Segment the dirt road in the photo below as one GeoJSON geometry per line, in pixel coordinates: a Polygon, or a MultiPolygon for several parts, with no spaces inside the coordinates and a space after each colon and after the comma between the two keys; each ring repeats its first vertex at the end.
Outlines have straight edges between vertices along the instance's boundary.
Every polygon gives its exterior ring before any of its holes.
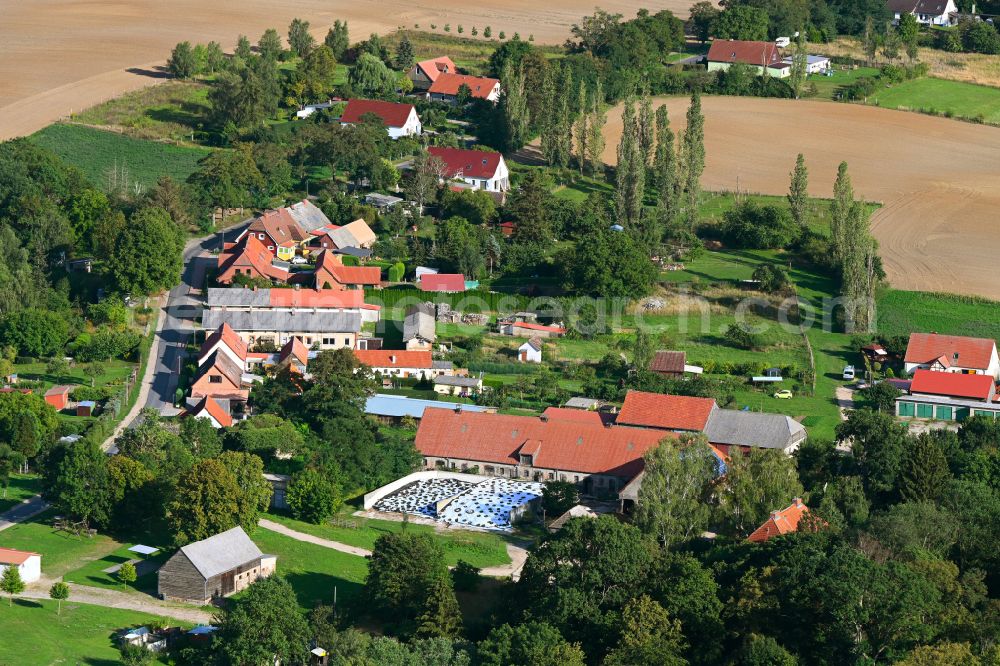
{"type": "MultiPolygon", "coordinates": [[[[501,0],[490,4],[418,0],[284,0],[276,3],[263,0],[59,0],[0,0],[0,139],[29,134],[71,113],[162,79],[158,69],[176,43],[187,39],[193,43],[220,42],[226,50],[233,48],[239,34],[248,34],[254,44],[265,29],[274,26],[283,36],[292,17],[308,19],[320,40],[335,19],[347,20],[352,41],[359,41],[373,32],[383,33],[402,27],[437,25],[439,31],[449,22],[454,32],[461,23],[465,28],[490,26],[495,34],[519,32],[524,39],[533,34],[537,42],[560,43],[568,36],[570,26],[594,10],[592,4],[566,0],[554,0],[541,4],[527,0],[501,0]]],[[[652,12],[667,8],[685,17],[691,0],[650,0],[641,4],[652,12]]],[[[600,3],[603,8],[632,18],[640,5],[624,0],[606,0],[600,3]]]]}
{"type": "MultiPolygon", "coordinates": [[[[704,189],[786,194],[796,153],[803,152],[809,169],[810,193],[829,198],[839,161],[848,161],[856,195],[885,204],[873,217],[872,224],[891,283],[895,288],[981,295],[1000,300],[1000,280],[996,278],[995,259],[1000,253],[1000,231],[995,220],[1000,207],[1000,129],[941,118],[864,106],[817,101],[708,97],[702,99],[706,122],[706,170],[702,182],[704,189]]],[[[620,110],[609,116],[605,159],[613,164],[621,129],[620,110]]],[[[687,99],[667,98],[673,131],[683,128],[687,99]]]]}

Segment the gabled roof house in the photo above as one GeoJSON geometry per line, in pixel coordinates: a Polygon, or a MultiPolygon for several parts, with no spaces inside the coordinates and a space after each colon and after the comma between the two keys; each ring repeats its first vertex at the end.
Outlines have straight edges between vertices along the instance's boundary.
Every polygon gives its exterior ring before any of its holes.
{"type": "Polygon", "coordinates": [[[180,548],[158,571],[158,594],[162,599],[196,603],[202,605],[211,603],[213,599],[229,596],[244,589],[259,578],[269,576],[276,569],[276,558],[262,553],[255,543],[248,537],[241,527],[235,527],[201,541],[194,542],[180,548]]]}
{"type": "Polygon", "coordinates": [[[428,154],[441,160],[445,166],[445,174],[447,178],[461,180],[472,189],[481,189],[494,192],[506,192],[509,188],[509,172],[501,153],[433,146],[428,149],[428,154]]]}
{"type": "Polygon", "coordinates": [[[714,399],[660,394],[632,390],[627,393],[625,400],[616,420],[616,424],[674,431],[689,431],[696,432],[704,430],[712,413],[718,408],[714,399]]]}
{"type": "Polygon", "coordinates": [[[247,347],[245,343],[229,324],[224,322],[221,326],[217,327],[206,339],[199,350],[198,359],[199,368],[214,354],[220,351],[226,355],[242,369],[246,369],[247,347]]]}
{"type": "Polygon", "coordinates": [[[359,123],[365,116],[370,114],[379,118],[392,139],[397,139],[404,136],[413,136],[420,135],[422,131],[422,126],[415,108],[412,104],[405,104],[374,100],[350,99],[341,117],[341,123],[345,125],[359,123]]]}
{"type": "Polygon", "coordinates": [[[958,22],[959,10],[954,0],[887,0],[887,7],[893,18],[893,23],[898,23],[903,15],[908,14],[914,15],[920,24],[938,26],[949,26],[954,25],[958,22]]]}
{"type": "Polygon", "coordinates": [[[329,250],[322,250],[317,260],[314,275],[316,289],[328,289],[341,290],[362,288],[366,286],[378,286],[381,281],[381,272],[377,266],[345,266],[340,256],[329,250]]]}
{"type": "Polygon", "coordinates": [[[495,102],[499,101],[500,89],[500,81],[494,78],[478,77],[459,74],[441,73],[428,89],[428,97],[432,99],[451,102],[457,101],[460,90],[463,85],[468,87],[471,99],[480,99],[495,102]]]}
{"type": "Polygon", "coordinates": [[[403,342],[407,350],[430,350],[436,340],[436,330],[435,309],[433,303],[420,303],[410,307],[405,315],[403,327],[403,342]]]}
{"type": "Polygon", "coordinates": [[[784,78],[790,75],[790,66],[783,61],[783,56],[780,48],[773,42],[716,39],[712,43],[706,57],[709,71],[726,70],[734,64],[741,63],[755,68],[758,74],[763,73],[766,68],[768,75],[778,78],[784,78]]]}
{"type": "Polygon", "coordinates": [[[418,62],[410,69],[407,75],[414,84],[414,89],[418,91],[425,91],[443,74],[456,73],[457,69],[452,60],[447,56],[441,56],[439,57],[418,62]]]}
{"type": "Polygon", "coordinates": [[[777,536],[797,531],[802,519],[809,511],[808,507],[804,504],[800,498],[795,498],[790,506],[781,510],[773,511],[764,523],[748,536],[748,541],[761,543],[777,536]]]}
{"type": "Polygon", "coordinates": [[[991,376],[995,379],[1000,379],[1000,362],[995,341],[990,339],[948,335],[933,333],[911,333],[904,358],[904,370],[911,374],[920,369],[928,369],[942,372],[968,374],[982,374],[991,376]]]}
{"type": "Polygon", "coordinates": [[[236,243],[227,243],[218,257],[218,274],[216,280],[221,284],[230,284],[236,275],[242,275],[252,278],[265,278],[280,282],[286,282],[290,275],[290,264],[276,258],[273,252],[269,251],[261,240],[255,235],[246,234],[236,243]]]}

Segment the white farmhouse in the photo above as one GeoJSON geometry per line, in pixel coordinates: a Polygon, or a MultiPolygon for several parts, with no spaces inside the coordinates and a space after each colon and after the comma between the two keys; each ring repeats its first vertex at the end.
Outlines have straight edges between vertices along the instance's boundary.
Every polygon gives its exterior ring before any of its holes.
{"type": "Polygon", "coordinates": [[[505,192],[509,190],[509,172],[502,155],[496,152],[492,152],[442,147],[431,147],[427,149],[430,156],[440,159],[445,164],[444,178],[461,180],[472,189],[480,189],[492,192],[505,192]]]}
{"type": "Polygon", "coordinates": [[[957,24],[958,9],[954,0],[887,0],[887,6],[893,17],[893,23],[897,25],[904,14],[913,14],[919,24],[938,26],[951,26],[957,24]]]}
{"type": "Polygon", "coordinates": [[[8,567],[14,567],[18,569],[22,581],[26,583],[30,583],[38,581],[41,576],[40,554],[36,553],[5,548],[0,548],[0,577],[8,567]]]}
{"type": "Polygon", "coordinates": [[[359,123],[367,115],[378,117],[386,128],[389,135],[393,140],[406,136],[419,136],[422,132],[422,125],[414,106],[410,104],[404,104],[375,100],[368,100],[350,99],[340,118],[342,125],[359,123]]]}

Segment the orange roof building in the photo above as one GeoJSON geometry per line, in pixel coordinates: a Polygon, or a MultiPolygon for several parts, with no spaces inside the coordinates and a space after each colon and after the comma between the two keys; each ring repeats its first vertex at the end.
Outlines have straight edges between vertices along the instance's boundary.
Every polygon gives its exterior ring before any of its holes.
{"type": "Polygon", "coordinates": [[[429,96],[433,99],[456,100],[460,89],[463,85],[468,87],[472,98],[486,100],[494,102],[498,101],[500,92],[500,81],[496,79],[449,73],[441,73],[428,89],[429,96]]]}
{"type": "Polygon", "coordinates": [[[777,536],[797,531],[801,520],[810,509],[799,498],[795,498],[790,506],[780,511],[773,511],[767,520],[748,537],[748,541],[760,543],[777,536]]]}
{"type": "Polygon", "coordinates": [[[223,323],[206,338],[199,351],[198,358],[199,366],[203,364],[210,356],[221,349],[225,353],[243,369],[245,369],[248,349],[246,344],[235,330],[227,323],[223,323]]]}
{"type": "Polygon", "coordinates": [[[341,290],[352,289],[367,286],[378,286],[381,282],[381,272],[379,268],[374,266],[345,266],[340,256],[329,250],[323,250],[317,260],[314,276],[316,289],[328,289],[341,290]]]}
{"type": "Polygon", "coordinates": [[[209,420],[215,428],[229,427],[233,425],[233,420],[227,409],[220,404],[215,398],[206,396],[193,408],[188,412],[189,416],[197,418],[203,418],[209,420]]]}
{"type": "Polygon", "coordinates": [[[408,78],[412,81],[416,90],[426,90],[443,74],[456,73],[457,69],[453,61],[446,55],[435,58],[418,62],[414,66],[407,74],[408,78]]]}
{"type": "Polygon", "coordinates": [[[479,465],[485,474],[518,478],[553,479],[582,483],[591,490],[615,492],[642,471],[644,453],[672,434],[653,430],[616,426],[606,427],[598,422],[584,423],[571,420],[494,414],[442,408],[425,409],[414,443],[423,456],[427,467],[459,468],[479,465]]]}
{"type": "Polygon", "coordinates": [[[244,275],[251,278],[266,278],[280,282],[286,282],[290,275],[290,268],[286,263],[276,260],[273,253],[267,250],[264,244],[256,235],[246,234],[238,243],[226,244],[218,258],[218,272],[217,281],[221,284],[230,284],[236,275],[244,275]]]}
{"type": "Polygon", "coordinates": [[[943,335],[935,333],[911,333],[904,358],[905,371],[912,374],[919,369],[927,369],[945,372],[989,375],[996,379],[1000,379],[1000,360],[994,340],[961,336],[943,335]]]}
{"type": "Polygon", "coordinates": [[[660,394],[638,391],[628,391],[623,406],[618,415],[616,424],[676,431],[704,431],[712,412],[718,408],[714,399],[660,394]]]}

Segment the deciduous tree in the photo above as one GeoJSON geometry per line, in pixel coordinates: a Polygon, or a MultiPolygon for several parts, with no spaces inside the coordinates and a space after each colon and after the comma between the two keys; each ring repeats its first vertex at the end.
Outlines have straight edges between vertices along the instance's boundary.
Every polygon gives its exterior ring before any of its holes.
{"type": "Polygon", "coordinates": [[[315,46],[315,40],[310,33],[310,22],[295,17],[289,25],[288,34],[288,41],[291,51],[296,55],[300,57],[305,57],[315,46]]]}
{"type": "Polygon", "coordinates": [[[703,436],[685,436],[676,441],[668,437],[644,455],[645,471],[635,512],[636,523],[645,533],[654,537],[661,545],[670,546],[698,535],[708,524],[711,514],[710,506],[707,501],[711,483],[717,472],[717,460],[709,449],[703,436]]]}
{"type": "Polygon", "coordinates": [[[226,605],[219,615],[218,630],[215,638],[220,652],[230,664],[270,664],[278,660],[284,664],[296,664],[305,663],[308,657],[309,627],[299,608],[294,590],[284,578],[274,575],[254,581],[238,598],[226,605]]]}

